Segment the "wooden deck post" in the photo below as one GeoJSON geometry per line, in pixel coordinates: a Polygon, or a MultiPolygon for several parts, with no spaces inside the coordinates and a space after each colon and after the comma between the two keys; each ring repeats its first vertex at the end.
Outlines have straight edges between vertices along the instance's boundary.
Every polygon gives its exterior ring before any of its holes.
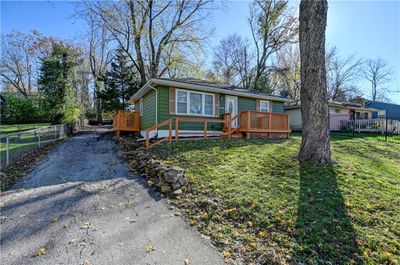
{"type": "Polygon", "coordinates": [[[232,122],[231,115],[229,115],[230,119],[229,117],[228,124],[228,138],[231,139],[231,130],[232,122]]]}
{"type": "Polygon", "coordinates": [[[169,143],[173,142],[172,141],[172,118],[169,123],[169,143]]]}
{"type": "Polygon", "coordinates": [[[179,118],[176,118],[175,129],[175,143],[176,143],[178,142],[179,132],[178,133],[179,129],[179,118]]]}
{"type": "Polygon", "coordinates": [[[207,130],[208,126],[207,128],[208,123],[207,125],[207,120],[205,120],[204,125],[204,139],[207,139],[207,130]]]}
{"type": "Polygon", "coordinates": [[[251,127],[251,112],[249,111],[247,111],[247,129],[250,129],[251,127]]]}

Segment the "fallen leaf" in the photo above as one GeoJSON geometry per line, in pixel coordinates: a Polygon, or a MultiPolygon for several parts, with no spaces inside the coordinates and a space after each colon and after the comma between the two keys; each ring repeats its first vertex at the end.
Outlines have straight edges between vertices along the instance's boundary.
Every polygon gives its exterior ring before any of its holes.
{"type": "Polygon", "coordinates": [[[237,211],[237,209],[235,208],[229,208],[231,209],[227,209],[225,212],[229,213],[233,213],[237,211]]]}
{"type": "Polygon", "coordinates": [[[94,226],[90,223],[83,223],[85,224],[80,227],[82,229],[89,229],[93,227],[94,226]]]}
{"type": "Polygon", "coordinates": [[[128,200],[128,201],[125,206],[128,207],[134,204],[134,201],[128,200]]]}
{"type": "Polygon", "coordinates": [[[150,245],[149,244],[146,248],[147,253],[148,252],[151,252],[155,250],[154,246],[150,245]]]}
{"type": "Polygon", "coordinates": [[[260,239],[261,238],[265,238],[269,236],[267,235],[269,235],[267,231],[260,231],[258,235],[260,239]]]}
{"type": "Polygon", "coordinates": [[[35,256],[39,256],[47,254],[46,253],[46,248],[45,247],[41,247],[35,254],[35,256]]]}
{"type": "Polygon", "coordinates": [[[224,258],[229,259],[233,258],[232,257],[232,253],[229,251],[225,251],[227,252],[224,252],[223,256],[224,254],[224,258]]]}

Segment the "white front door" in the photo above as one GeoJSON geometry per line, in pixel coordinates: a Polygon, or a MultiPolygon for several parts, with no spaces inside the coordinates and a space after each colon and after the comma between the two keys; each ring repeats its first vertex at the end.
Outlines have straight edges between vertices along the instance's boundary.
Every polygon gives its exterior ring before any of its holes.
{"type": "MultiPolygon", "coordinates": [[[[230,113],[232,118],[236,115],[238,114],[238,98],[234,96],[226,96],[225,108],[225,112],[230,113]]],[[[236,118],[233,122],[232,120],[232,128],[236,128],[237,126],[237,120],[236,118]]]]}

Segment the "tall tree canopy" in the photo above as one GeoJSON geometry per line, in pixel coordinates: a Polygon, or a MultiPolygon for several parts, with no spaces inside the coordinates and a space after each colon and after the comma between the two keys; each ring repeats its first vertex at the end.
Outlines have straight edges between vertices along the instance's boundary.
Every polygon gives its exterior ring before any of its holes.
{"type": "Polygon", "coordinates": [[[300,4],[300,28],[299,33],[301,65],[301,94],[302,132],[302,141],[299,159],[302,162],[311,162],[317,164],[329,163],[331,161],[330,142],[329,114],[326,76],[325,53],[325,36],[327,17],[328,4],[326,0],[302,0],[300,4]]]}
{"type": "Polygon", "coordinates": [[[54,42],[52,46],[52,52],[42,60],[42,64],[40,68],[39,87],[39,91],[43,98],[43,102],[48,110],[51,117],[52,122],[56,123],[65,122],[70,122],[78,118],[80,114],[80,108],[78,104],[77,91],[77,83],[79,82],[76,77],[77,66],[81,63],[80,50],[70,45],[60,42],[54,42]]]}
{"type": "Polygon", "coordinates": [[[97,92],[97,96],[102,99],[103,105],[103,109],[106,111],[112,111],[120,109],[125,109],[128,100],[137,92],[140,87],[140,77],[137,71],[127,58],[127,56],[123,49],[119,48],[115,52],[113,59],[111,63],[111,69],[106,73],[105,80],[105,90],[97,92]]]}
{"type": "Polygon", "coordinates": [[[86,1],[80,5],[80,9],[89,12],[95,16],[97,20],[103,21],[112,38],[126,53],[140,75],[141,85],[144,85],[149,78],[158,77],[166,74],[171,67],[175,67],[180,63],[190,63],[190,60],[182,60],[182,53],[187,57],[191,57],[194,50],[199,50],[208,34],[204,29],[206,28],[202,23],[206,18],[207,8],[212,1],[210,0],[169,0],[165,1],[145,0],[129,0],[125,1],[86,1]]]}
{"type": "Polygon", "coordinates": [[[33,30],[31,33],[27,34],[16,31],[13,31],[7,34],[1,36],[0,76],[1,78],[1,82],[5,88],[11,92],[17,92],[23,96],[26,97],[37,91],[38,65],[40,65],[40,59],[49,54],[54,38],[44,36],[37,31],[33,30]]]}

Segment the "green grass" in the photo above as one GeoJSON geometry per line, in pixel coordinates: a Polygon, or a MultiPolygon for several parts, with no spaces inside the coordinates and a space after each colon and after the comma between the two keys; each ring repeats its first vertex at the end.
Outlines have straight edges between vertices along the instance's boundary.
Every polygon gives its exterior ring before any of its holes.
{"type": "Polygon", "coordinates": [[[31,124],[1,124],[0,127],[0,135],[3,136],[11,134],[28,130],[40,128],[48,126],[50,126],[50,123],[33,123],[31,124]]]}
{"type": "MultiPolygon", "coordinates": [[[[8,136],[12,135],[9,139],[9,157],[11,161],[26,153],[26,151],[33,149],[38,147],[37,139],[33,133],[24,133],[20,135],[14,135],[16,133],[45,127],[50,126],[50,123],[37,123],[33,124],[22,124],[6,125],[2,124],[0,127],[1,136],[8,136]]],[[[0,165],[4,165],[6,161],[6,139],[3,137],[0,142],[0,155],[1,161],[0,165]]],[[[42,137],[41,141],[43,145],[50,140],[53,140],[51,135],[46,138],[42,137]]]]}
{"type": "Polygon", "coordinates": [[[299,150],[301,138],[296,135],[289,140],[281,142],[267,142],[260,140],[214,140],[187,142],[160,146],[154,151],[168,163],[180,166],[186,169],[192,182],[193,192],[179,202],[189,216],[190,223],[212,238],[215,244],[225,252],[226,256],[235,258],[244,257],[246,262],[278,264],[301,262],[308,264],[396,264],[400,257],[400,144],[388,143],[369,137],[349,139],[334,136],[332,140],[332,157],[335,163],[325,166],[300,165],[295,158],[299,150]]]}

